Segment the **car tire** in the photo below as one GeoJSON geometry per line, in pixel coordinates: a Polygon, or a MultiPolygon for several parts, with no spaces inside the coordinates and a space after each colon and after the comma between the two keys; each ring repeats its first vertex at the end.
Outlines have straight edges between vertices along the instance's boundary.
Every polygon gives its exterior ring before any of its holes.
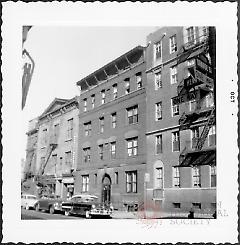
{"type": "Polygon", "coordinates": [[[89,210],[88,209],[85,213],[85,217],[88,219],[91,219],[91,215],[89,210]]]}
{"type": "Polygon", "coordinates": [[[53,206],[50,206],[49,208],[49,212],[50,214],[54,214],[55,211],[53,206]]]}
{"type": "Polygon", "coordinates": [[[38,204],[36,204],[35,209],[38,213],[40,210],[40,205],[38,204]]]}
{"type": "Polygon", "coordinates": [[[70,211],[65,210],[64,213],[65,216],[70,216],[70,211]]]}

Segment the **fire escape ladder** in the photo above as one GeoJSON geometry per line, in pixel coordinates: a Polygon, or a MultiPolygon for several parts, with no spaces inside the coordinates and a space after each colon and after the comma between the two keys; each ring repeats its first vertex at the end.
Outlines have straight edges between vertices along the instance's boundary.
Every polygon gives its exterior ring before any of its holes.
{"type": "Polygon", "coordinates": [[[213,107],[211,111],[211,113],[206,124],[205,125],[200,137],[197,143],[196,148],[197,150],[201,150],[205,141],[206,138],[212,125],[215,123],[215,107],[213,107]]]}

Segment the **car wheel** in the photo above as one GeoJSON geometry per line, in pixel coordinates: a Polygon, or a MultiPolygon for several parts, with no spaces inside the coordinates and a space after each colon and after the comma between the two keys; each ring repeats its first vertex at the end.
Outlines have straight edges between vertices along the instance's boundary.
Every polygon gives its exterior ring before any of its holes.
{"type": "Polygon", "coordinates": [[[69,210],[65,210],[64,213],[65,216],[70,216],[70,211],[69,210]]]}
{"type": "Polygon", "coordinates": [[[40,205],[38,203],[35,207],[35,210],[39,212],[40,210],[40,205]]]}
{"type": "Polygon", "coordinates": [[[50,206],[49,208],[49,212],[50,214],[54,214],[55,211],[53,206],[50,206]]]}
{"type": "Polygon", "coordinates": [[[90,211],[86,211],[85,215],[87,219],[90,219],[91,218],[90,211]]]}

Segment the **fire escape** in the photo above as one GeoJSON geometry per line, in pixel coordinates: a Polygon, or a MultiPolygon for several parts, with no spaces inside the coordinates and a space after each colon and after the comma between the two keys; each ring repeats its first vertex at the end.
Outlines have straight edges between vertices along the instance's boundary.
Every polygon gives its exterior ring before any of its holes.
{"type": "Polygon", "coordinates": [[[215,164],[216,154],[216,147],[211,147],[203,148],[205,142],[208,136],[211,127],[215,125],[216,121],[215,108],[215,102],[208,106],[203,105],[206,100],[206,96],[211,93],[214,101],[214,97],[215,81],[212,66],[208,60],[206,53],[209,52],[209,38],[208,36],[201,42],[195,41],[194,44],[188,45],[190,44],[184,45],[178,55],[178,64],[179,64],[189,59],[193,59],[194,63],[187,68],[188,73],[188,77],[184,78],[179,84],[177,90],[177,97],[175,97],[176,104],[182,104],[195,99],[195,109],[183,112],[179,119],[180,131],[191,129],[193,129],[195,124],[199,122],[204,122],[203,128],[200,134],[198,130],[198,135],[194,138],[192,138],[192,146],[189,145],[190,141],[187,141],[184,148],[179,157],[179,166],[184,167],[204,165],[215,164]]]}
{"type": "Polygon", "coordinates": [[[56,149],[58,144],[57,143],[58,135],[55,134],[50,137],[50,141],[47,147],[47,148],[44,160],[41,164],[37,174],[35,177],[35,181],[37,184],[41,189],[41,193],[46,193],[47,195],[50,190],[49,189],[47,176],[44,175],[45,169],[48,163],[53,151],[56,149]]]}

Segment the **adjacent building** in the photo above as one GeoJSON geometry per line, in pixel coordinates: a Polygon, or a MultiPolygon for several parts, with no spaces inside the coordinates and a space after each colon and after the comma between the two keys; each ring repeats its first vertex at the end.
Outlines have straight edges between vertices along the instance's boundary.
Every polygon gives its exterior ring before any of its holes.
{"type": "Polygon", "coordinates": [[[52,194],[58,195],[64,198],[74,193],[74,180],[73,173],[76,168],[76,164],[78,147],[77,145],[78,139],[78,127],[79,123],[78,114],[78,105],[79,97],[77,96],[69,100],[56,98],[49,106],[38,118],[38,134],[36,152],[37,150],[36,162],[34,165],[34,170],[35,182],[37,182],[41,188],[40,190],[44,190],[52,194]]]}
{"type": "Polygon", "coordinates": [[[115,209],[136,210],[143,204],[144,194],[144,175],[146,171],[146,139],[145,135],[146,121],[146,76],[145,47],[138,46],[99,69],[88,76],[80,80],[77,84],[81,89],[80,103],[79,108],[79,150],[78,161],[75,182],[75,193],[88,193],[95,194],[103,202],[111,202],[115,209]]]}
{"type": "Polygon", "coordinates": [[[214,98],[215,78],[214,29],[207,27],[164,27],[151,34],[147,38],[148,45],[146,53],[147,73],[147,87],[146,91],[147,103],[147,122],[146,126],[147,154],[147,173],[148,177],[147,188],[147,204],[154,207],[158,210],[168,211],[172,213],[188,212],[193,208],[195,212],[206,213],[213,213],[216,208],[216,146],[215,107],[214,98]]]}

